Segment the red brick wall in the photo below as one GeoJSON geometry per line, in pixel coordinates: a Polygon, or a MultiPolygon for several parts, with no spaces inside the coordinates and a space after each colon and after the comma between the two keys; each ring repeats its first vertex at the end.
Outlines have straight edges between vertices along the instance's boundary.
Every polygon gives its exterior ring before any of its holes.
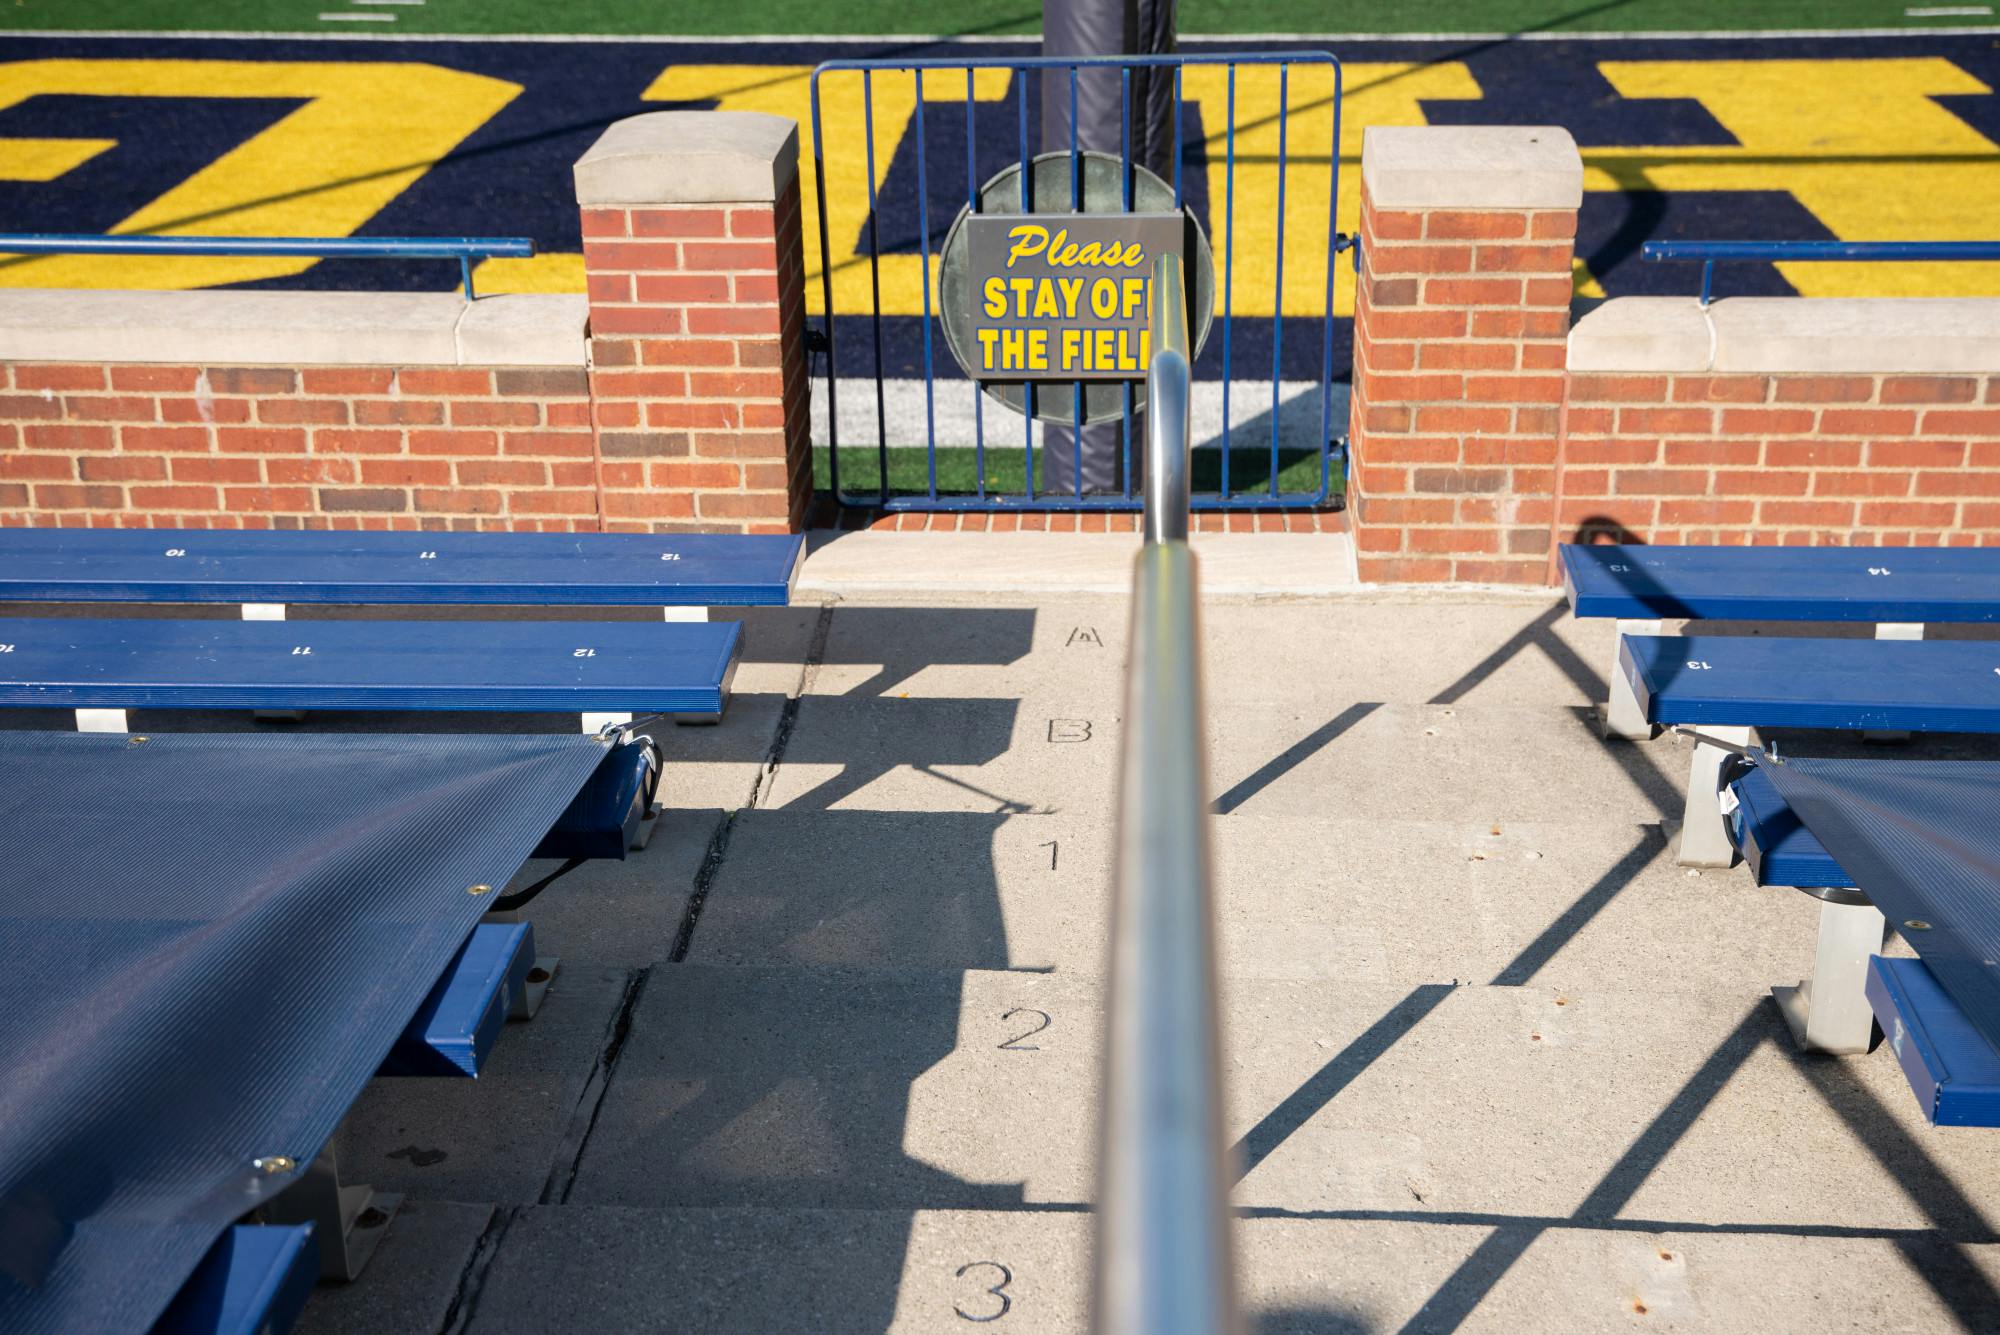
{"type": "Polygon", "coordinates": [[[1565,542],[1622,533],[1653,543],[1774,543],[1824,545],[2000,545],[2000,376],[1603,374],[1572,375],[1562,452],[1559,535],[1565,542]]]}
{"type": "Polygon", "coordinates": [[[598,500],[585,372],[575,368],[357,367],[277,368],[18,363],[0,370],[0,525],[573,530],[598,527],[598,500]]]}
{"type": "Polygon", "coordinates": [[[730,524],[756,532],[799,528],[811,497],[807,370],[804,353],[804,279],[798,189],[795,179],[776,204],[670,205],[585,209],[583,227],[593,335],[591,385],[595,401],[608,527],[730,524]]]}
{"type": "Polygon", "coordinates": [[[1546,565],[1570,298],[1575,211],[1377,211],[1363,186],[1350,437],[1349,505],[1362,580],[1540,583],[1546,565]]]}

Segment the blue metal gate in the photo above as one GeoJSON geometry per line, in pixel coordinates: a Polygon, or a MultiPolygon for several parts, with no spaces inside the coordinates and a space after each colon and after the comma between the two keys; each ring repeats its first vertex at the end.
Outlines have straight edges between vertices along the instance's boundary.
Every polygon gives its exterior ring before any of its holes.
{"type": "Polygon", "coordinates": [[[1029,212],[1035,157],[1030,88],[1039,80],[1067,78],[1071,210],[1083,209],[1083,176],[1076,115],[1079,79],[1087,71],[1116,71],[1120,79],[1122,210],[1133,212],[1133,75],[1140,70],[1172,71],[1172,205],[1191,208],[1209,236],[1217,235],[1216,332],[1196,364],[1199,415],[1219,408],[1219,427],[1196,454],[1195,510],[1312,508],[1334,495],[1334,256],[1349,244],[1337,231],[1341,72],[1335,57],[1321,52],[825,62],[811,78],[812,155],[817,204],[820,312],[808,345],[824,368],[823,399],[817,374],[813,410],[829,488],[842,505],[893,510],[1140,510],[1133,469],[1135,405],[1130,384],[1123,390],[1121,491],[1086,492],[1083,478],[1084,394],[1075,391],[1074,487],[1057,493],[1036,488],[1038,445],[1033,383],[1022,385],[1026,414],[992,403],[937,345],[934,260],[944,231],[960,207],[981,212],[984,169],[1018,168],[1022,212],[1029,212]],[[1288,159],[1297,140],[1311,140],[1313,180],[1290,183],[1289,199],[1309,245],[1293,264],[1294,292],[1286,302],[1288,159]],[[1269,358],[1269,447],[1252,424],[1232,424],[1232,393],[1269,358]],[[1276,203],[1248,228],[1254,241],[1239,244],[1239,175],[1258,172],[1257,203],[1276,203]],[[1239,121],[1239,79],[1259,79],[1258,95],[1275,98],[1275,112],[1239,121]],[[873,489],[842,487],[843,453],[851,473],[871,445],[877,474],[873,489]],[[964,107],[927,128],[927,86],[964,107]],[[1317,138],[1326,129],[1324,238],[1319,237],[1317,138]],[[878,144],[878,99],[909,121],[878,144]],[[1317,402],[1295,377],[1291,403],[1285,400],[1286,366],[1311,368],[1317,402]],[[1218,135],[1198,116],[1204,101],[1222,101],[1227,121],[1218,135]],[[1214,207],[1212,144],[1222,146],[1220,211],[1214,207]],[[1275,152],[1239,153],[1239,136],[1275,142],[1275,152]],[[835,229],[854,232],[852,249],[835,262],[835,229]],[[1269,247],[1255,244],[1255,227],[1274,227],[1269,247]],[[964,190],[945,184],[958,173],[962,137],[964,190]],[[884,310],[884,268],[896,290],[884,310]],[[940,391],[950,399],[940,437],[940,391]],[[1299,346],[1317,324],[1317,349],[1299,346]],[[1209,96],[1187,97],[1190,78],[1209,96]],[[1324,258],[1323,284],[1309,270],[1324,258]],[[844,132],[828,143],[830,121],[844,132]],[[860,147],[846,140],[858,126],[860,147]]]}

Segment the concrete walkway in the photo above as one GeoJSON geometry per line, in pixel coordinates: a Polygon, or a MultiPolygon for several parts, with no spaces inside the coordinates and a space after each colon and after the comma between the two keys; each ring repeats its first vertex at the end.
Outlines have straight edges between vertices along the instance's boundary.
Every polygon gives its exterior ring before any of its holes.
{"type": "MultiPolygon", "coordinates": [[[[1797,1055],[1766,990],[1809,967],[1816,903],[1734,872],[1684,872],[1668,852],[1688,752],[1671,741],[1605,744],[1590,724],[1611,631],[1573,622],[1549,595],[1291,596],[1240,587],[1205,607],[1231,1129],[1238,1138],[1241,1284],[1255,1332],[1994,1329],[2000,1326],[2000,1140],[1926,1128],[1888,1050],[1842,1061],[1797,1055]]],[[[1126,629],[1123,591],[1016,594],[923,576],[922,563],[871,601],[850,572],[844,600],[747,614],[749,654],[725,723],[669,731],[668,816],[651,849],[623,865],[590,864],[536,903],[537,940],[565,964],[541,1016],[509,1029],[479,1082],[377,1081],[340,1133],[343,1170],[409,1197],[366,1277],[313,1298],[304,1331],[1068,1331],[1085,1324],[1112,798],[1126,629]]],[[[1965,754],[1965,743],[1920,738],[1905,754],[1965,754]]],[[[1802,735],[1786,747],[1828,749],[1846,740],[1802,735]]]]}

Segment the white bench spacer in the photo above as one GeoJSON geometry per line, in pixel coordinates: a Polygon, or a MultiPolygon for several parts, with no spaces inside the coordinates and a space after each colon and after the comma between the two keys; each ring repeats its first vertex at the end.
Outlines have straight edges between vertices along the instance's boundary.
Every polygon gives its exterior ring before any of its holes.
{"type": "Polygon", "coordinates": [[[622,726],[631,722],[634,716],[628,712],[585,712],[580,715],[582,733],[595,736],[609,726],[622,726]]]}
{"type": "Polygon", "coordinates": [[[107,733],[124,733],[130,731],[126,709],[115,709],[81,708],[74,710],[78,732],[107,733]]]}
{"type": "Polygon", "coordinates": [[[286,621],[287,605],[280,603],[245,603],[241,605],[241,619],[247,621],[286,621]]]}
{"type": "Polygon", "coordinates": [[[710,620],[709,609],[705,606],[663,606],[663,620],[667,622],[706,622],[710,620]]]}

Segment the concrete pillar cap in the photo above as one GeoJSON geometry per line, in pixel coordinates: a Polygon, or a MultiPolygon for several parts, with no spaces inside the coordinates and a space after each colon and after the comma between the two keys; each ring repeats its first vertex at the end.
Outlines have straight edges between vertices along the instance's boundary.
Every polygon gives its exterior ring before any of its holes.
{"type": "Polygon", "coordinates": [[[1392,210],[1506,210],[1579,209],[1582,196],[1582,164],[1576,144],[1568,131],[1556,126],[1371,126],[1364,131],[1362,173],[1365,190],[1373,208],[1392,210]]]}
{"type": "Polygon", "coordinates": [[[798,128],[789,118],[754,112],[659,111],[625,119],[610,125],[573,168],[577,200],[581,207],[751,203],[773,203],[792,184],[797,174],[798,128]]]}

